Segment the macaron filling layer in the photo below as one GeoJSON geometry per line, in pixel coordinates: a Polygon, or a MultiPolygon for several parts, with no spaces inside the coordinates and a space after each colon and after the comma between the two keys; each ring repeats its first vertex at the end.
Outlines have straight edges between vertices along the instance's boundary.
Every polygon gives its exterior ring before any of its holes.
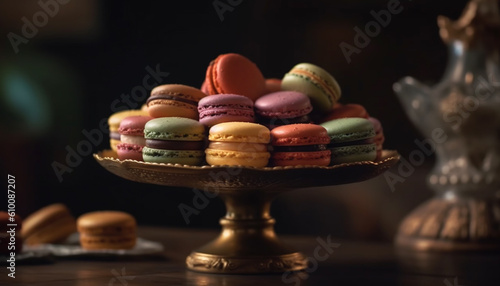
{"type": "Polygon", "coordinates": [[[258,143],[236,142],[210,142],[208,148],[215,150],[235,151],[242,152],[267,152],[268,148],[266,144],[258,143]]]}
{"type": "Polygon", "coordinates": [[[202,141],[204,138],[203,134],[197,133],[182,133],[166,132],[162,132],[147,130],[145,128],[144,133],[144,137],[147,139],[171,140],[182,141],[202,141]]]}
{"type": "Polygon", "coordinates": [[[182,141],[168,140],[146,139],[145,142],[145,146],[149,147],[150,148],[160,149],[173,150],[199,150],[203,149],[204,143],[203,141],[182,141]]]}
{"type": "Polygon", "coordinates": [[[185,95],[179,94],[173,95],[169,95],[161,94],[159,95],[152,95],[148,98],[147,102],[148,106],[156,103],[152,103],[153,101],[162,100],[169,100],[181,102],[197,106],[199,102],[185,98],[185,95]]]}
{"type": "Polygon", "coordinates": [[[121,134],[117,132],[110,132],[110,136],[109,134],[110,139],[119,140],[121,139],[121,134]]]}
{"type": "Polygon", "coordinates": [[[253,109],[249,107],[246,109],[240,108],[222,107],[221,105],[221,107],[212,109],[204,107],[202,108],[198,108],[200,121],[201,120],[202,120],[213,117],[226,116],[233,116],[244,117],[248,118],[249,121],[253,121],[254,115],[253,109]]]}
{"type": "Polygon", "coordinates": [[[274,146],[273,149],[274,152],[308,152],[323,151],[327,150],[327,146],[322,144],[318,145],[314,145],[294,146],[274,146]]]}
{"type": "Polygon", "coordinates": [[[145,146],[146,144],[146,140],[143,136],[139,136],[129,135],[122,134],[120,138],[120,141],[123,143],[136,145],[145,146]]]}

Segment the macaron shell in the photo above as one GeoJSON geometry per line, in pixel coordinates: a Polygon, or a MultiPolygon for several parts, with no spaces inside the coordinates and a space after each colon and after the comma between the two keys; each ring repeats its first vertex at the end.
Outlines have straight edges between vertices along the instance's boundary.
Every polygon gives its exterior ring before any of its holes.
{"type": "Polygon", "coordinates": [[[277,91],[279,92],[270,93],[262,96],[255,101],[255,109],[257,114],[264,117],[293,118],[309,114],[312,110],[311,102],[306,94],[294,91],[277,91]]]}
{"type": "Polygon", "coordinates": [[[283,80],[276,78],[268,78],[266,79],[265,80],[265,94],[281,91],[281,81],[283,80]]]}
{"type": "Polygon", "coordinates": [[[369,115],[366,110],[362,105],[358,104],[347,104],[345,105],[337,103],[334,107],[332,111],[327,115],[321,119],[321,123],[337,119],[343,118],[356,117],[368,119],[369,115]]]}
{"type": "Polygon", "coordinates": [[[147,139],[171,140],[186,141],[203,141],[205,138],[205,126],[197,121],[192,119],[180,117],[165,117],[161,118],[156,118],[147,122],[144,129],[144,137],[147,139]]]}
{"type": "Polygon", "coordinates": [[[265,80],[259,68],[251,61],[247,58],[241,55],[233,53],[219,55],[211,64],[210,64],[206,74],[207,86],[210,94],[225,93],[240,94],[248,97],[254,101],[265,92],[265,80]]]}
{"type": "Polygon", "coordinates": [[[328,166],[330,163],[331,157],[331,153],[328,149],[324,151],[304,152],[276,152],[272,154],[272,164],[275,166],[328,166]]]}
{"type": "Polygon", "coordinates": [[[326,129],[331,140],[331,144],[338,142],[347,142],[361,140],[375,137],[375,132],[372,123],[368,119],[360,118],[340,118],[342,119],[337,119],[320,124],[322,126],[326,129]]]}
{"type": "Polygon", "coordinates": [[[371,161],[375,160],[377,156],[376,145],[374,144],[367,144],[363,145],[357,145],[338,147],[329,149],[331,152],[331,164],[337,164],[354,162],[367,161],[371,161]]]}
{"type": "Polygon", "coordinates": [[[97,211],[86,213],[78,217],[77,224],[78,231],[85,232],[89,234],[96,234],[94,235],[106,234],[113,235],[127,233],[135,231],[136,226],[136,222],[134,217],[127,213],[119,211],[107,210],[103,210],[101,211],[97,211]],[[116,228],[117,225],[121,228],[116,228]]]}
{"type": "Polygon", "coordinates": [[[204,152],[201,150],[167,150],[154,148],[144,147],[142,155],[145,162],[162,163],[166,163],[186,165],[192,165],[194,166],[202,164],[204,157],[204,152]]]}
{"type": "Polygon", "coordinates": [[[147,122],[153,118],[149,116],[130,116],[125,118],[121,121],[120,126],[118,130],[120,134],[129,135],[143,136],[144,134],[144,127],[147,122]]]}
{"type": "Polygon", "coordinates": [[[122,143],[117,146],[117,154],[119,159],[122,160],[131,159],[129,160],[143,161],[142,152],[142,150],[144,146],[134,144],[122,143]]]}
{"type": "Polygon", "coordinates": [[[293,124],[276,127],[271,131],[272,141],[272,146],[293,146],[326,144],[330,143],[330,139],[327,133],[326,129],[319,125],[313,124],[293,124]]]}
{"type": "Polygon", "coordinates": [[[242,142],[264,143],[267,144],[270,140],[270,132],[268,128],[260,124],[255,123],[243,122],[225,122],[212,126],[209,131],[209,141],[242,142]]]}
{"type": "Polygon", "coordinates": [[[281,85],[281,90],[292,90],[302,92],[306,94],[311,98],[311,102],[315,111],[322,113],[326,113],[332,110],[334,105],[341,98],[341,90],[336,80],[325,70],[315,65],[307,63],[302,63],[295,66],[283,77],[281,85]]]}
{"type": "Polygon", "coordinates": [[[110,132],[118,132],[119,126],[122,120],[127,117],[132,116],[147,116],[148,114],[146,111],[142,110],[123,110],[125,111],[120,111],[113,114],[108,118],[108,123],[110,132]]]}
{"type": "Polygon", "coordinates": [[[213,165],[232,165],[254,167],[258,168],[267,166],[270,156],[270,152],[245,152],[225,150],[205,149],[206,156],[206,160],[208,164],[213,165]]]}

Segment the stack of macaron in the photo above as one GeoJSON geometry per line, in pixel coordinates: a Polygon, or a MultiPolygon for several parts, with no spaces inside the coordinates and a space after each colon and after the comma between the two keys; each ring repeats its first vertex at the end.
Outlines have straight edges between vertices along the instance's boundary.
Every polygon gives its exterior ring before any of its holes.
{"type": "Polygon", "coordinates": [[[209,63],[200,89],[182,84],[164,84],[154,88],[140,114],[127,118],[116,114],[110,117],[111,143],[113,149],[118,151],[119,160],[129,159],[154,163],[165,163],[191,165],[238,165],[258,167],[272,166],[317,165],[324,166],[357,161],[372,161],[381,158],[384,139],[381,123],[375,118],[371,117],[361,104],[340,104],[341,89],[334,77],[324,69],[311,63],[301,63],[294,66],[281,78],[266,78],[255,63],[240,54],[230,53],[220,55],[209,63]],[[117,121],[124,124],[117,126],[117,121]]]}

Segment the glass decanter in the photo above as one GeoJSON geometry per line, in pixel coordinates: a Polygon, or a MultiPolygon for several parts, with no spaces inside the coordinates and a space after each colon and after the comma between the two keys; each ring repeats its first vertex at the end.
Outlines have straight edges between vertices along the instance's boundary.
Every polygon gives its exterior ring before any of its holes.
{"type": "Polygon", "coordinates": [[[396,239],[396,245],[421,250],[471,250],[500,249],[500,54],[500,25],[499,0],[473,0],[468,3],[460,19],[454,21],[442,16],[438,17],[441,38],[449,47],[449,57],[446,70],[440,82],[429,87],[410,77],[406,77],[394,84],[394,89],[409,117],[425,137],[427,152],[435,152],[436,158],[435,166],[428,177],[428,183],[437,195],[421,205],[406,217],[400,226],[396,239]]]}

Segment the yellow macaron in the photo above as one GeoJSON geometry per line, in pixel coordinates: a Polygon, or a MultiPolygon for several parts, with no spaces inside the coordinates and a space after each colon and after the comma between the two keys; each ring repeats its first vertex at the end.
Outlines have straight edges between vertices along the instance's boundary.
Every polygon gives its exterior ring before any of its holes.
{"type": "Polygon", "coordinates": [[[257,167],[265,167],[268,163],[270,156],[268,149],[268,145],[270,141],[270,132],[268,128],[260,124],[245,122],[224,122],[211,127],[209,131],[209,147],[205,150],[207,163],[211,165],[235,165],[257,167]]]}

